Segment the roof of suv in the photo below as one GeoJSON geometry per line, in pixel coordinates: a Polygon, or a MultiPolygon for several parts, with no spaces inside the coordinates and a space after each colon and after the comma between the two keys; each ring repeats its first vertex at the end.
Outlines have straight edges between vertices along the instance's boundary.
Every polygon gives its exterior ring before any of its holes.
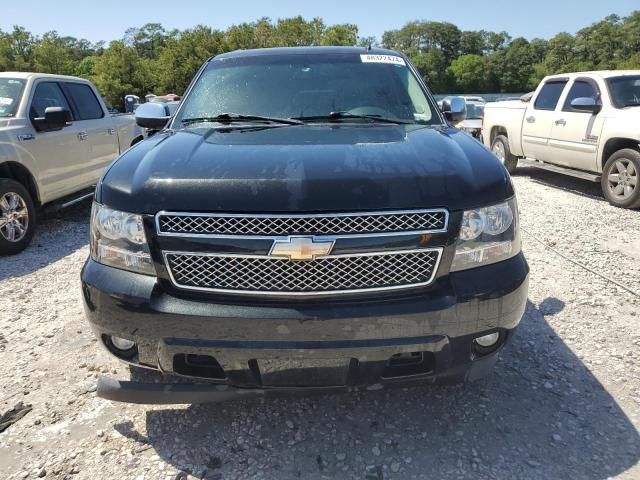
{"type": "Polygon", "coordinates": [[[595,71],[573,72],[561,74],[557,74],[547,77],[548,79],[561,78],[573,78],[583,76],[591,76],[603,78],[607,78],[614,77],[630,75],[640,75],[640,70],[602,70],[600,71],[595,71]]]}
{"type": "Polygon", "coordinates": [[[294,54],[305,55],[347,53],[360,54],[388,55],[403,56],[399,52],[387,49],[380,48],[356,47],[330,46],[315,46],[311,47],[287,47],[267,48],[243,50],[237,50],[220,54],[210,58],[215,59],[268,55],[290,55],[294,54]]]}
{"type": "Polygon", "coordinates": [[[24,79],[35,78],[33,79],[42,78],[50,78],[62,80],[88,81],[79,77],[51,74],[44,73],[24,72],[0,72],[0,78],[9,78],[24,79]]]}

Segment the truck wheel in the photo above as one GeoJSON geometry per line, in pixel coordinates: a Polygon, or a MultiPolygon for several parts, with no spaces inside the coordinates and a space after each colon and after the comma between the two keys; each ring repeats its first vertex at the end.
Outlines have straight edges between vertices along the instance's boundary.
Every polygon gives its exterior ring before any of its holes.
{"type": "Polygon", "coordinates": [[[22,184],[10,179],[0,179],[0,255],[3,256],[17,254],[26,248],[30,242],[34,233],[36,222],[36,217],[35,206],[30,194],[22,184]]]}
{"type": "Polygon", "coordinates": [[[624,208],[635,208],[640,207],[640,185],[638,181],[640,174],[640,152],[632,149],[623,149],[614,153],[607,161],[604,167],[601,179],[602,190],[605,197],[612,205],[624,208]]]}
{"type": "Polygon", "coordinates": [[[518,161],[517,157],[511,154],[507,137],[503,135],[498,135],[494,140],[492,146],[492,151],[497,158],[502,162],[509,173],[512,174],[515,170],[517,166],[518,161]]]}

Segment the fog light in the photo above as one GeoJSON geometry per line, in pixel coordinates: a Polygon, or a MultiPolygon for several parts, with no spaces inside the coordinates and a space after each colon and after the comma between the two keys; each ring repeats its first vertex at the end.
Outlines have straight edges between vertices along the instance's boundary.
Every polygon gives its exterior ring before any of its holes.
{"type": "Polygon", "coordinates": [[[500,338],[499,332],[495,332],[490,334],[475,338],[475,343],[482,347],[488,348],[494,346],[500,338]]]}
{"type": "Polygon", "coordinates": [[[116,349],[123,351],[127,351],[132,349],[137,345],[133,341],[119,337],[115,336],[110,337],[111,342],[116,349]]]}

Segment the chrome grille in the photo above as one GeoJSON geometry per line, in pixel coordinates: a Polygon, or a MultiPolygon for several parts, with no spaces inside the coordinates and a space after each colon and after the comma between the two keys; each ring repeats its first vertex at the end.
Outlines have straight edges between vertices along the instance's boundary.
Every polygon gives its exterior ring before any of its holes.
{"type": "Polygon", "coordinates": [[[446,230],[448,215],[446,210],[437,209],[433,210],[415,210],[391,212],[348,213],[336,214],[284,215],[232,214],[189,214],[162,212],[157,215],[157,227],[159,235],[254,235],[259,236],[363,234],[409,232],[438,232],[446,230]]]}
{"type": "Polygon", "coordinates": [[[324,294],[404,288],[429,284],[435,275],[440,258],[441,249],[421,249],[369,254],[335,255],[319,257],[312,261],[298,261],[255,255],[238,256],[215,254],[165,252],[165,258],[174,284],[182,288],[217,292],[296,295],[326,293],[324,294]]]}

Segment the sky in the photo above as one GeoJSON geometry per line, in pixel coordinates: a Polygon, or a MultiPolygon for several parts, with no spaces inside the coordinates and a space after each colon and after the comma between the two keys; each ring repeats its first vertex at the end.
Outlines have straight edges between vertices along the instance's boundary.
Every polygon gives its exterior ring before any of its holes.
{"type": "Polygon", "coordinates": [[[168,30],[175,28],[182,30],[200,23],[222,30],[233,24],[252,21],[265,16],[274,19],[303,15],[308,20],[319,15],[326,24],[343,23],[355,23],[360,27],[359,35],[381,38],[383,31],[399,28],[409,21],[418,19],[452,22],[463,30],[478,30],[507,31],[512,37],[549,38],[562,31],[574,33],[581,28],[599,20],[612,13],[625,16],[634,10],[640,10],[640,2],[636,0],[461,0],[454,1],[414,0],[383,1],[379,0],[277,0],[195,1],[155,0],[151,2],[139,0],[80,1],[76,0],[1,0],[0,30],[11,30],[13,25],[19,25],[38,35],[54,29],[61,35],[87,39],[93,42],[121,39],[126,28],[141,26],[147,23],[160,23],[168,30]]]}

